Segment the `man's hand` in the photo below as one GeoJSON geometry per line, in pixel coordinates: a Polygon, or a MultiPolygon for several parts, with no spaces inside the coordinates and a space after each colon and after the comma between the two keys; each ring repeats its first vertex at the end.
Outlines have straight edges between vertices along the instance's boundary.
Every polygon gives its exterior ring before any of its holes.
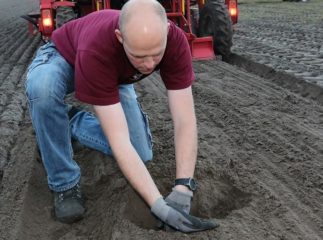
{"type": "Polygon", "coordinates": [[[219,226],[216,222],[210,219],[206,219],[198,218],[188,214],[172,205],[168,203],[162,198],[158,198],[151,208],[152,213],[156,215],[160,219],[167,224],[175,229],[186,233],[202,231],[211,229],[215,228],[219,226]]]}
{"type": "Polygon", "coordinates": [[[191,191],[184,192],[173,188],[171,193],[165,198],[165,201],[171,205],[183,211],[188,214],[190,213],[192,197],[193,197],[193,192],[191,191]]]}

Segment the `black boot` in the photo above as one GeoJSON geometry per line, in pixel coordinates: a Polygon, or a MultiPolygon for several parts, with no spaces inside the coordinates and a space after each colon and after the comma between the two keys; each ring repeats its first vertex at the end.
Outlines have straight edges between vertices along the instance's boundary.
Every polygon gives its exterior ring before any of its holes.
{"type": "Polygon", "coordinates": [[[77,184],[77,185],[70,189],[65,191],[59,192],[54,192],[54,200],[55,214],[58,221],[65,223],[72,223],[77,221],[83,218],[85,212],[84,201],[79,184],[77,184]]]}

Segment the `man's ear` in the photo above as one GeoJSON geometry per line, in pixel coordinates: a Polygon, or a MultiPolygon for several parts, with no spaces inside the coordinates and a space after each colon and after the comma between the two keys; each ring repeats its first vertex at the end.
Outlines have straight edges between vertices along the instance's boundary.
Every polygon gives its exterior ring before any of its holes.
{"type": "Polygon", "coordinates": [[[119,29],[115,29],[115,34],[118,40],[122,45],[123,43],[123,39],[122,34],[119,29]]]}

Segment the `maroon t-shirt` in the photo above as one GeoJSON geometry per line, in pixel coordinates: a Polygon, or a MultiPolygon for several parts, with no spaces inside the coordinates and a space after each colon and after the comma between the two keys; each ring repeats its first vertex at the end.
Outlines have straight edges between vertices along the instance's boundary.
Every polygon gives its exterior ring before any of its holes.
{"type": "MultiPolygon", "coordinates": [[[[115,35],[115,31],[118,27],[119,11],[115,10],[102,10],[88,15],[79,19],[69,22],[53,32],[52,40],[60,53],[75,69],[75,88],[76,98],[83,102],[95,105],[109,105],[119,102],[119,98],[118,85],[132,83],[138,81],[147,76],[142,74],[134,68],[128,59],[122,45],[117,39],[115,35]]],[[[190,86],[194,79],[194,74],[192,68],[191,54],[188,42],[183,31],[171,23],[168,35],[166,49],[162,60],[155,70],[160,70],[160,74],[167,89],[172,90],[183,89],[190,86]]]]}

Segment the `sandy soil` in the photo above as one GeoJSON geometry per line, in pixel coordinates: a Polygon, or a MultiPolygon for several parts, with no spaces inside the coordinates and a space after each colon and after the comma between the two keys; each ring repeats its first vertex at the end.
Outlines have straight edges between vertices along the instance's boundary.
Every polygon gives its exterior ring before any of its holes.
{"type": "MultiPolygon", "coordinates": [[[[87,200],[87,212],[83,221],[70,225],[58,223],[53,217],[52,196],[47,187],[45,173],[35,151],[35,141],[26,104],[23,85],[26,68],[40,42],[38,38],[28,38],[24,24],[18,18],[0,30],[0,125],[0,239],[206,239],[301,239],[318,240],[323,238],[323,106],[320,101],[322,88],[309,85],[266,68],[247,59],[237,56],[232,61],[241,68],[220,61],[194,62],[197,79],[193,87],[199,128],[199,149],[196,176],[200,187],[193,200],[193,213],[199,216],[219,219],[221,226],[216,230],[193,234],[171,233],[156,230],[154,220],[148,208],[132,189],[123,177],[114,160],[90,149],[82,149],[76,152],[75,158],[81,164],[83,175],[82,184],[87,200]],[[285,76],[290,84],[283,84],[285,76]],[[258,74],[250,73],[251,68],[258,74]]],[[[136,87],[143,107],[150,117],[150,123],[154,141],[154,161],[147,166],[163,195],[169,192],[175,175],[175,168],[171,118],[168,111],[165,90],[158,75],[141,81],[136,87]]],[[[27,10],[27,1],[12,0],[12,4],[20,2],[21,9],[27,10]]],[[[72,96],[67,100],[78,104],[72,96]]]]}

